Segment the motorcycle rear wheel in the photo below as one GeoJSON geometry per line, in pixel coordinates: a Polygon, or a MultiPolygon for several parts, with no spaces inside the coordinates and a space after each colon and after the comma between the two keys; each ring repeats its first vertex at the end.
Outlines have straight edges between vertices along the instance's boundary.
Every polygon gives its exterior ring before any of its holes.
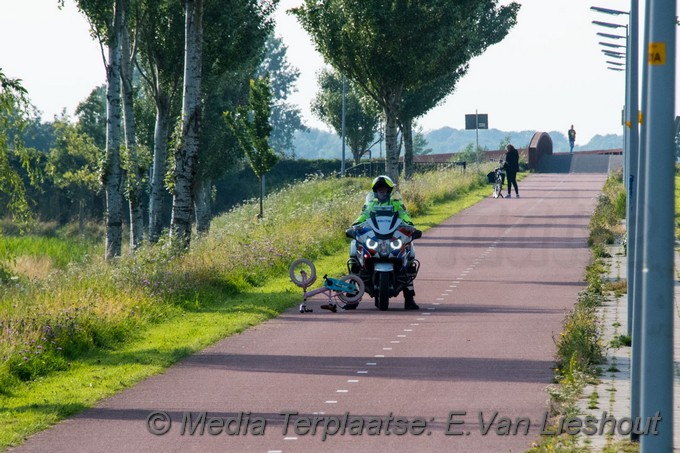
{"type": "Polygon", "coordinates": [[[298,286],[303,287],[307,287],[313,284],[316,280],[317,275],[314,264],[309,260],[305,258],[301,258],[294,261],[289,268],[289,275],[292,281],[298,286]],[[306,273],[304,278],[302,272],[306,273]]]}
{"type": "Polygon", "coordinates": [[[376,296],[376,300],[378,309],[382,311],[388,310],[389,304],[389,299],[390,277],[389,273],[385,272],[379,272],[378,290],[376,296]]]}

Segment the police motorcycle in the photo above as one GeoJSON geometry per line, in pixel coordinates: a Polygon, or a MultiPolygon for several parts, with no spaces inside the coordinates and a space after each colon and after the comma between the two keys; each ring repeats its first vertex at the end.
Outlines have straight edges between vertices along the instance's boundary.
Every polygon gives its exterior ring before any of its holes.
{"type": "Polygon", "coordinates": [[[366,293],[375,299],[375,305],[379,310],[384,311],[388,309],[390,297],[395,297],[406,288],[410,287],[417,275],[420,265],[419,261],[415,258],[414,241],[422,236],[422,232],[414,227],[404,222],[392,206],[381,206],[372,211],[365,221],[346,230],[346,235],[353,239],[350,246],[350,257],[347,264],[349,273],[359,276],[364,283],[366,293]]]}

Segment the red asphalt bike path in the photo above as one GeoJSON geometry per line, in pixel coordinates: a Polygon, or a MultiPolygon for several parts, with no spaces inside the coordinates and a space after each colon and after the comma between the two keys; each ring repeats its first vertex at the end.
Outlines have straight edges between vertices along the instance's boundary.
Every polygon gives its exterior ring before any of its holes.
{"type": "Polygon", "coordinates": [[[317,302],[308,303],[315,312],[301,314],[294,308],[273,320],[226,339],[86,411],[30,438],[17,452],[322,452],[523,452],[539,439],[549,397],[545,390],[554,377],[554,338],[559,337],[565,315],[585,287],[584,270],[591,256],[586,243],[588,222],[606,176],[599,174],[533,174],[520,182],[520,199],[486,199],[426,232],[416,243],[416,254],[422,265],[415,285],[420,311],[403,311],[403,298],[392,299],[388,312],[379,312],[367,295],[356,311],[334,313],[320,310],[317,302]],[[156,430],[169,429],[164,435],[150,434],[149,425],[156,430]],[[162,419],[167,414],[170,426],[162,419]]]}

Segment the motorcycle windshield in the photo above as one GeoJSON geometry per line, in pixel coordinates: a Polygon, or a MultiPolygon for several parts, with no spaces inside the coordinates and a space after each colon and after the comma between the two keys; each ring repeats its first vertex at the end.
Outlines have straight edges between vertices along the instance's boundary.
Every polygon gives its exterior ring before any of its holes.
{"type": "Polygon", "coordinates": [[[392,234],[397,228],[400,223],[398,213],[394,212],[394,209],[390,207],[389,209],[381,208],[371,212],[368,222],[371,229],[379,236],[391,237],[392,234]]]}

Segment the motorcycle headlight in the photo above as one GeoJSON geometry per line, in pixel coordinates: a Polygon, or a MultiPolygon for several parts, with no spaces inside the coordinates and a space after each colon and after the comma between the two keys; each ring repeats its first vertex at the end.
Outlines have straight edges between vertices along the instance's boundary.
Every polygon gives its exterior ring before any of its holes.
{"type": "Polygon", "coordinates": [[[378,246],[378,242],[370,238],[366,240],[366,246],[370,249],[375,251],[376,250],[378,246]]]}
{"type": "Polygon", "coordinates": [[[391,241],[390,246],[392,250],[399,250],[402,248],[403,244],[403,243],[400,237],[395,240],[391,241]]]}

